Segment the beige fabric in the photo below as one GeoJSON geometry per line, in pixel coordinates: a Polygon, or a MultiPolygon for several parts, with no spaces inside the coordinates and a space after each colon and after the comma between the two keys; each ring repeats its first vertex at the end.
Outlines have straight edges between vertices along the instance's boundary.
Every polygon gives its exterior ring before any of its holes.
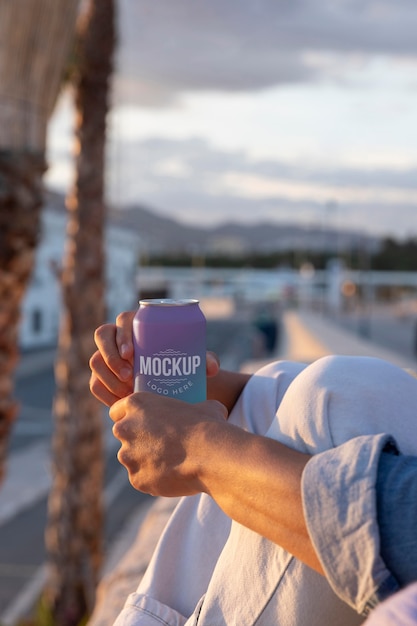
{"type": "Polygon", "coordinates": [[[162,498],[151,499],[136,512],[129,521],[121,534],[120,541],[115,545],[107,563],[103,578],[97,589],[96,605],[93,613],[88,622],[88,626],[111,626],[122,608],[128,595],[136,589],[146,569],[159,538],[167,522],[180,498],[162,498]]]}

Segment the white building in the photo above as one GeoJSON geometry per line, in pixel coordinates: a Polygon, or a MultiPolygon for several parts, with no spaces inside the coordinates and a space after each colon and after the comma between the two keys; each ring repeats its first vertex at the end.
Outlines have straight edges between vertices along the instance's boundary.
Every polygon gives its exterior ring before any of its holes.
{"type": "MultiPolygon", "coordinates": [[[[36,262],[32,280],[23,302],[20,336],[21,349],[41,348],[55,345],[59,329],[61,304],[60,287],[55,274],[57,268],[62,266],[65,243],[67,217],[62,197],[48,193],[42,213],[42,234],[36,256],[36,262]]],[[[139,253],[139,239],[137,234],[131,230],[114,225],[109,219],[105,234],[107,291],[106,300],[108,319],[113,320],[119,312],[137,307],[137,291],[136,276],[139,253]]]]}

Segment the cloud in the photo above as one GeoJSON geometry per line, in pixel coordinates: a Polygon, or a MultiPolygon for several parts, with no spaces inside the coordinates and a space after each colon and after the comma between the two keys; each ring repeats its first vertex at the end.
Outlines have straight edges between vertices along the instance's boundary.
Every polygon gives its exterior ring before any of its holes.
{"type": "Polygon", "coordinates": [[[342,80],[351,64],[365,63],[371,55],[390,55],[417,60],[417,4],[412,0],[283,0],[209,0],[133,0],[120,0],[120,33],[116,87],[116,100],[133,101],[142,106],[172,106],[182,92],[205,90],[238,91],[259,90],[283,84],[324,80],[342,80]]]}
{"type": "MultiPolygon", "coordinates": [[[[415,108],[417,52],[417,0],[120,0],[120,43],[116,81],[116,102],[134,105],[118,107],[113,140],[109,142],[109,177],[112,201],[119,205],[138,202],[189,222],[216,223],[227,220],[252,221],[266,219],[304,223],[323,220],[329,200],[337,203],[333,216],[339,226],[403,235],[416,233],[416,193],[415,108]],[[190,92],[227,91],[233,98],[204,93],[204,97],[190,97],[190,92]],[[252,98],[245,93],[269,90],[252,98]],[[268,160],[253,156],[280,155],[268,160]],[[273,87],[296,87],[279,91],[273,87]]],[[[55,163],[47,178],[56,185],[71,175],[62,146],[63,131],[54,147],[55,163]]]]}
{"type": "MultiPolygon", "coordinates": [[[[124,149],[117,170],[120,174],[111,183],[113,200],[117,203],[117,189],[122,187],[125,200],[154,207],[157,211],[187,222],[211,225],[227,221],[258,222],[267,220],[305,224],[321,223],[328,218],[339,228],[354,228],[377,234],[402,236],[416,234],[417,192],[415,182],[417,173],[415,169],[399,170],[375,168],[366,172],[360,169],[336,167],[301,167],[274,160],[252,160],[242,151],[226,152],[215,148],[202,139],[176,140],[155,139],[130,144],[135,160],[124,149]]],[[[110,172],[116,173],[116,168],[110,167],[110,172]]]]}

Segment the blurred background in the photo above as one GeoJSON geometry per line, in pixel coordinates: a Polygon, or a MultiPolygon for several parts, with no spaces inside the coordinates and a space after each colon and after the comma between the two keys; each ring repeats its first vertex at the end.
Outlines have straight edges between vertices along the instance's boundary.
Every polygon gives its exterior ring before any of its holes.
{"type": "MultiPolygon", "coordinates": [[[[67,24],[68,44],[62,55],[62,75],[39,141],[22,131],[0,141],[1,152],[44,156],[47,166],[40,176],[39,240],[33,251],[33,264],[21,291],[17,339],[19,365],[12,371],[19,408],[9,438],[5,476],[0,491],[0,624],[12,626],[30,614],[48,579],[49,553],[43,538],[48,516],[47,503],[54,474],[49,465],[55,418],[57,347],[69,303],[61,273],[67,269],[68,240],[84,233],[103,270],[103,311],[81,331],[91,339],[98,322],[113,321],[119,312],[133,309],[142,297],[198,298],[208,321],[208,348],[218,353],[225,368],[253,370],[274,357],[311,361],[326,353],[375,354],[412,370],[417,366],[417,7],[411,0],[255,1],[118,0],[111,3],[116,42],[113,50],[104,47],[104,34],[95,39],[95,56],[113,58],[113,68],[107,67],[107,107],[102,112],[103,162],[82,155],[84,146],[94,144],[81,127],[98,108],[84,116],[80,96],[83,57],[73,53],[72,40],[84,41],[98,1],[88,0],[77,5],[67,24]],[[102,230],[82,218],[71,228],[75,205],[87,215],[93,214],[80,190],[83,180],[102,170],[100,205],[102,230]]],[[[148,500],[129,487],[124,470],[118,467],[106,412],[100,409],[104,439],[104,557],[108,555],[128,519],[148,500]]],[[[21,102],[31,103],[35,73],[40,66],[32,66],[27,93],[1,88],[0,109],[11,117],[21,102]]],[[[98,293],[83,265],[84,282],[73,284],[72,299],[85,302],[85,319],[98,293]]],[[[21,38],[32,55],[41,38],[28,25],[21,38]]],[[[0,16],[16,34],[23,33],[23,22],[14,21],[3,5],[0,16]]],[[[12,62],[5,47],[0,48],[0,76],[6,76],[12,62]]],[[[94,345],[91,340],[81,358],[86,371],[94,345]]],[[[11,264],[2,256],[2,274],[12,273],[11,264]]],[[[49,2],[31,1],[47,12],[49,2]]],[[[12,219],[3,217],[3,235],[12,219]]],[[[80,328],[70,314],[72,333],[80,328]]],[[[89,395],[87,372],[82,390],[89,395]]],[[[9,206],[4,200],[1,210],[5,217],[9,206]]]]}

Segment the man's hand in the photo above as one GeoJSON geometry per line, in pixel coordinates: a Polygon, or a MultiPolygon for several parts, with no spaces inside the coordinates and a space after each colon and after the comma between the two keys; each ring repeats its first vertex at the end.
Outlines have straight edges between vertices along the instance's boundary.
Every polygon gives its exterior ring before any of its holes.
{"type": "MultiPolygon", "coordinates": [[[[117,318],[115,324],[104,324],[96,330],[94,337],[98,349],[90,359],[90,366],[92,373],[90,380],[90,389],[94,396],[108,406],[112,406],[118,400],[132,393],[133,389],[133,361],[134,351],[132,333],[132,325],[135,312],[122,312],[117,318]]],[[[208,379],[218,375],[220,367],[219,360],[216,354],[212,352],[206,352],[206,370],[208,379]]]]}
{"type": "Polygon", "coordinates": [[[174,496],[195,494],[205,490],[199,479],[200,469],[207,460],[205,453],[208,429],[217,424],[221,427],[227,418],[227,409],[217,401],[206,401],[195,405],[145,392],[139,392],[117,402],[110,408],[110,417],[114,421],[113,434],[122,443],[117,458],[127,469],[131,484],[138,490],[155,495],[174,496]]]}

